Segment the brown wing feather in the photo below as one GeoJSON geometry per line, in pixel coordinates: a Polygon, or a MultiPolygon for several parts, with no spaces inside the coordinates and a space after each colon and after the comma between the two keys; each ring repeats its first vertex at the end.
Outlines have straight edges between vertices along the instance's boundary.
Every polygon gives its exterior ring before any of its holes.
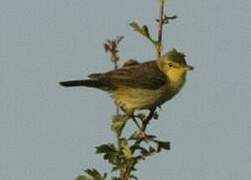
{"type": "Polygon", "coordinates": [[[160,71],[156,63],[156,61],[149,61],[149,62],[138,64],[127,66],[125,66],[117,70],[110,71],[105,73],[97,74],[92,74],[88,76],[92,79],[94,79],[103,80],[107,82],[109,82],[115,87],[125,86],[129,87],[151,89],[157,89],[169,82],[167,81],[165,74],[161,71],[160,71]]]}

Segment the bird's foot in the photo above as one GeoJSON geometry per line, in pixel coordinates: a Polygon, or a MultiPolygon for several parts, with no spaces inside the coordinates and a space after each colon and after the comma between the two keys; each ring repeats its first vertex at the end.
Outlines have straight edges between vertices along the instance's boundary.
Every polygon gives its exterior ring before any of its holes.
{"type": "Polygon", "coordinates": [[[148,136],[147,135],[144,131],[140,130],[138,134],[138,138],[141,140],[143,140],[147,139],[148,136]]]}

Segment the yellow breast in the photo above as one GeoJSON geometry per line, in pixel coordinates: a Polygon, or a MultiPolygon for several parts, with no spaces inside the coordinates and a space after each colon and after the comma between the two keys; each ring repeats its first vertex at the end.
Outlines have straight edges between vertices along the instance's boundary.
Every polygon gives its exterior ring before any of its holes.
{"type": "Polygon", "coordinates": [[[112,96],[115,101],[116,105],[117,104],[127,111],[138,109],[148,109],[158,105],[163,99],[167,94],[166,89],[163,88],[165,87],[155,90],[145,89],[135,88],[121,87],[119,88],[113,92],[112,96]]]}
{"type": "Polygon", "coordinates": [[[165,74],[168,76],[169,82],[165,85],[158,89],[145,89],[139,88],[125,87],[120,87],[115,90],[112,92],[112,96],[116,104],[117,104],[121,107],[126,111],[131,111],[139,109],[149,109],[157,106],[169,100],[178,93],[180,89],[181,89],[185,82],[185,75],[184,71],[180,71],[172,70],[165,74]]]}

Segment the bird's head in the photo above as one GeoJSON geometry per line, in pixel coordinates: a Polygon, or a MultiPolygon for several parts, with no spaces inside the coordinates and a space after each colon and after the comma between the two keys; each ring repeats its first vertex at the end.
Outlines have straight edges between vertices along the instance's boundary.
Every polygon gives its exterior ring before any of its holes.
{"type": "Polygon", "coordinates": [[[179,52],[175,49],[171,49],[171,50],[161,57],[160,58],[157,62],[160,69],[163,72],[167,75],[169,79],[174,81],[178,81],[182,78],[185,77],[187,71],[189,71],[193,70],[193,66],[188,65],[185,60],[185,56],[184,54],[179,52]]]}

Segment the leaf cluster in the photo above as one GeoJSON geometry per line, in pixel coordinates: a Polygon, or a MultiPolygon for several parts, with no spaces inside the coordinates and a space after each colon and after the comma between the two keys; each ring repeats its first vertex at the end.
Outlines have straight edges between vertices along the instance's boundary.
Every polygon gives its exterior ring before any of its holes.
{"type": "Polygon", "coordinates": [[[86,175],[80,175],[80,176],[75,179],[77,180],[105,180],[107,178],[107,174],[106,173],[102,175],[99,171],[93,168],[94,169],[89,169],[85,170],[86,175]]]}
{"type": "MultiPolygon", "coordinates": [[[[155,135],[149,135],[142,140],[138,132],[134,132],[129,139],[121,139],[121,145],[119,149],[116,145],[111,143],[103,144],[96,147],[96,153],[102,155],[104,160],[106,160],[112,167],[112,173],[122,169],[130,171],[130,178],[133,179],[137,179],[137,177],[131,173],[131,171],[136,171],[136,165],[141,161],[146,160],[146,158],[155,155],[159,153],[163,150],[170,150],[170,142],[166,142],[157,140],[155,135]]],[[[95,169],[89,169],[85,171],[90,177],[84,175],[80,176],[77,180],[103,180],[107,177],[106,173],[102,175],[95,169]]],[[[120,179],[114,176],[113,179],[120,179]]]]}

